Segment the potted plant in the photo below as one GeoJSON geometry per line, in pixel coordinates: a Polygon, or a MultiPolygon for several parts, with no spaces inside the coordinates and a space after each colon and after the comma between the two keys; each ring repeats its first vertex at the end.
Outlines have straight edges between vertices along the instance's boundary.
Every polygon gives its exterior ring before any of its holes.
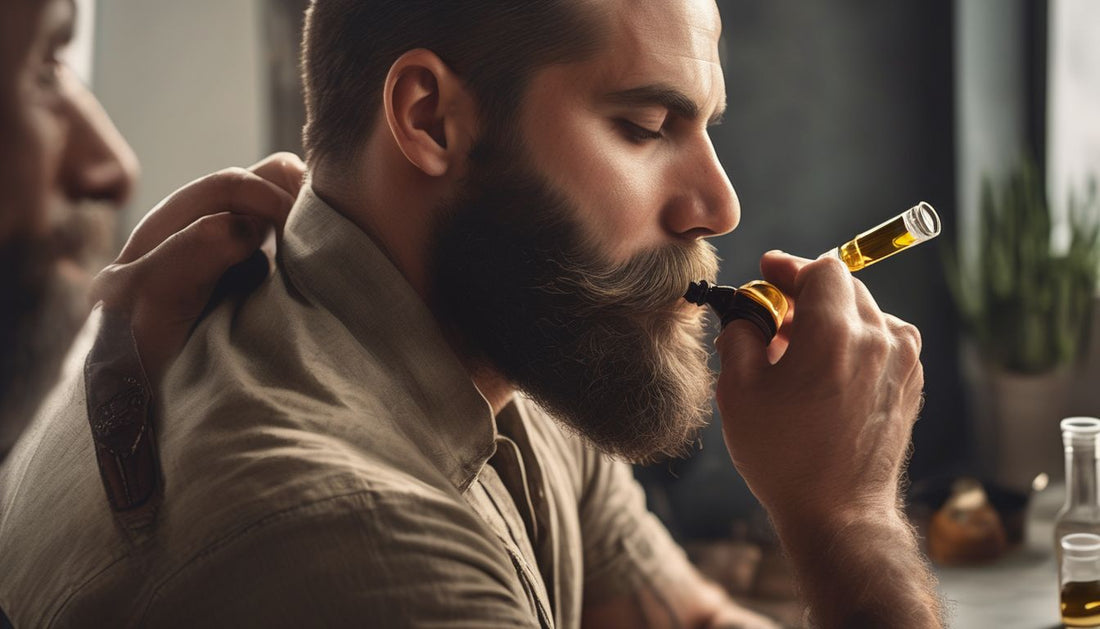
{"type": "Polygon", "coordinates": [[[1100,264],[1100,211],[1095,180],[1090,180],[1084,195],[1070,193],[1068,233],[1051,234],[1054,226],[1043,182],[1032,162],[1026,161],[1002,181],[982,180],[977,254],[966,260],[956,254],[948,258],[948,278],[968,342],[963,354],[964,370],[970,385],[976,444],[985,473],[1010,487],[1026,488],[1039,473],[1060,477],[1062,456],[1058,423],[1062,417],[1072,380],[1072,369],[1087,344],[1100,264]]]}

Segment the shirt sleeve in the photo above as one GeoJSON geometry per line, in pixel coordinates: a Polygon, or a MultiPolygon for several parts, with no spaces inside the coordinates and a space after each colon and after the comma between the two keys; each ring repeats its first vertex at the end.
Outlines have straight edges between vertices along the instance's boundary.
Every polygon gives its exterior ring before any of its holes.
{"type": "Polygon", "coordinates": [[[584,598],[586,606],[636,592],[642,584],[653,581],[665,567],[678,565],[687,561],[686,555],[671,537],[664,525],[646,508],[644,490],[634,478],[629,464],[612,459],[589,448],[584,455],[584,488],[580,503],[580,513],[584,550],[584,598]]]}
{"type": "Polygon", "coordinates": [[[162,627],[191,626],[321,627],[338,626],[450,628],[455,627],[513,628],[538,626],[522,593],[516,590],[514,570],[505,554],[480,531],[471,514],[442,498],[362,491],[305,505],[288,512],[273,515],[196,556],[158,587],[140,625],[162,627]]]}
{"type": "Polygon", "coordinates": [[[143,368],[129,319],[100,305],[97,310],[100,319],[94,342],[87,356],[84,367],[87,412],[96,458],[107,499],[124,524],[138,529],[150,521],[160,495],[161,477],[152,418],[152,387],[143,368]]]}

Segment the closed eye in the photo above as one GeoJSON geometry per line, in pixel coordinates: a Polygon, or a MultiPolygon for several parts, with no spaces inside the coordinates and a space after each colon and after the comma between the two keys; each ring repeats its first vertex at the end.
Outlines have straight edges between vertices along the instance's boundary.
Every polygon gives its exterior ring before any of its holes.
{"type": "Polygon", "coordinates": [[[664,137],[662,130],[652,130],[625,119],[619,119],[617,122],[627,139],[638,144],[660,139],[664,137]]]}

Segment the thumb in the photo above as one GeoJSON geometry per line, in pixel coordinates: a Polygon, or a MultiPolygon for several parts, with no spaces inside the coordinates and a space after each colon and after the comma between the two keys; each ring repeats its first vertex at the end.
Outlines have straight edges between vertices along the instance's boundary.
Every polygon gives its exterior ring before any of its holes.
{"type": "Polygon", "coordinates": [[[761,330],[755,325],[747,320],[735,319],[725,326],[715,343],[720,358],[722,372],[733,376],[738,381],[743,382],[771,365],[767,353],[768,341],[761,330]]]}

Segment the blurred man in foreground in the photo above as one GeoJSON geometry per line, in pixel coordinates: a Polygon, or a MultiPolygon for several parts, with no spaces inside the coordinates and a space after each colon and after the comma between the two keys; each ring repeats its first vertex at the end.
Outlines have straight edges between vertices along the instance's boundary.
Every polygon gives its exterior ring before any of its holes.
{"type": "MultiPolygon", "coordinates": [[[[223,272],[254,253],[271,226],[281,226],[298,187],[303,169],[292,155],[275,155],[248,171],[232,170],[213,175],[181,189],[145,218],[114,263],[93,279],[112,253],[113,213],[130,195],[137,173],[136,158],[96,100],[59,59],[74,32],[75,9],[72,0],[16,0],[0,5],[0,241],[0,463],[57,378],[63,358],[88,316],[91,301],[103,302],[87,324],[74,356],[74,370],[86,369],[88,391],[106,401],[120,394],[120,385],[136,383],[148,401],[165,367],[181,346],[223,272]],[[90,346],[98,361],[82,364],[90,346]]],[[[101,423],[85,421],[77,433],[91,449],[94,436],[100,471],[92,470],[92,480],[107,483],[99,488],[102,504],[124,512],[147,505],[159,483],[147,408],[144,404],[127,425],[101,423]],[[120,436],[119,427],[130,430],[130,441],[115,453],[109,438],[120,436]]],[[[0,494],[0,538],[10,509],[8,495],[0,494]]],[[[0,581],[7,582],[16,575],[5,565],[0,581]]],[[[38,482],[52,482],[52,469],[38,482]]]]}
{"type": "MultiPolygon", "coordinates": [[[[226,301],[199,325],[166,381],[161,441],[167,496],[154,524],[123,532],[92,497],[99,488],[86,479],[92,458],[65,432],[84,412],[61,404],[13,456],[19,467],[0,479],[0,490],[22,487],[0,539],[0,561],[20,575],[0,587],[0,603],[20,601],[25,624],[295,626],[772,627],[702,579],[651,514],[625,462],[677,453],[692,440],[713,395],[699,310],[680,299],[689,279],[713,278],[717,260],[702,239],[733,230],[740,207],[705,131],[725,110],[724,80],[718,60],[719,16],[712,0],[551,0],[521,4],[482,0],[316,0],[306,25],[307,149],[312,178],[287,221],[277,272],[248,298],[226,301]],[[65,470],[53,486],[35,482],[47,467],[65,470]]],[[[911,532],[898,510],[898,482],[923,383],[917,330],[879,310],[865,288],[834,261],[811,262],[773,253],[762,261],[762,273],[796,302],[783,337],[768,347],[749,324],[732,323],[717,341],[723,365],[716,389],[728,446],[736,466],[769,512],[796,568],[814,619],[823,626],[938,627],[938,603],[911,532]]],[[[78,405],[83,397],[79,379],[65,390],[78,405]]]]}
{"type": "MultiPolygon", "coordinates": [[[[20,0],[4,3],[0,17],[0,190],[0,322],[0,461],[55,380],[63,357],[88,314],[93,276],[113,255],[114,212],[127,199],[135,183],[138,166],[135,156],[94,97],[59,59],[74,32],[75,9],[72,0],[20,0]]],[[[280,154],[254,166],[251,174],[238,169],[215,174],[174,194],[145,219],[117,260],[97,278],[94,299],[120,314],[138,321],[134,331],[146,372],[155,377],[160,374],[224,270],[254,252],[269,226],[282,224],[303,171],[291,154],[280,154]]]]}

